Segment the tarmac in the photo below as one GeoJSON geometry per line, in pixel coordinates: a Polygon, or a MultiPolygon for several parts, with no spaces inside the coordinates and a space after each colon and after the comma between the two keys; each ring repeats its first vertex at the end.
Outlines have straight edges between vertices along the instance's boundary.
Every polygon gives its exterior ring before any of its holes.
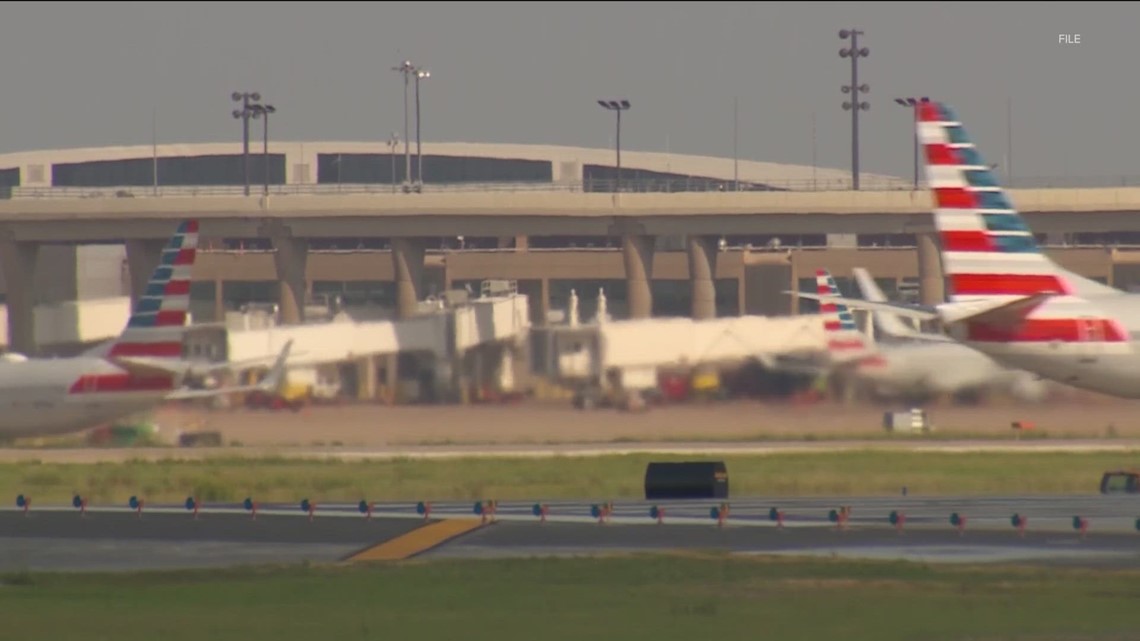
{"type": "Polygon", "coordinates": [[[420,506],[410,503],[374,503],[362,513],[358,504],[321,504],[308,513],[298,505],[259,505],[256,517],[240,505],[201,505],[196,515],[183,505],[144,506],[141,512],[125,506],[89,506],[83,514],[73,506],[34,506],[26,512],[13,506],[0,509],[0,572],[169,569],[418,558],[492,558],[664,551],[721,551],[737,554],[817,555],[938,562],[991,562],[1140,567],[1140,497],[1091,495],[1087,496],[1023,496],[972,498],[884,497],[787,499],[777,497],[730,500],[722,521],[715,510],[725,502],[713,500],[645,501],[601,502],[501,503],[451,502],[420,506]],[[1025,517],[1024,529],[1013,526],[1013,514],[1025,517]],[[950,521],[958,513],[960,528],[950,521]],[[660,523],[650,511],[657,506],[660,523]],[[773,508],[782,514],[773,521],[773,508]]]}
{"type": "Polygon", "coordinates": [[[228,447],[192,448],[164,447],[111,448],[0,448],[0,464],[27,462],[70,464],[115,463],[134,461],[200,460],[268,457],[301,460],[379,461],[399,459],[421,460],[467,458],[532,458],[616,456],[637,454],[711,456],[737,456],[858,451],[881,451],[947,453],[1079,453],[1107,452],[1130,453],[1140,451],[1140,439],[1060,439],[1013,441],[984,440],[868,440],[736,442],[714,443],[700,442],[649,443],[471,444],[416,446],[321,447],[228,447]]]}

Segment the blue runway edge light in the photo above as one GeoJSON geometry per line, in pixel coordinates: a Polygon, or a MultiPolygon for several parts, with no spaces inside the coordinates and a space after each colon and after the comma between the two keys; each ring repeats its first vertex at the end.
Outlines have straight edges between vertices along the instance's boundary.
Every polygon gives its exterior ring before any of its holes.
{"type": "Polygon", "coordinates": [[[187,497],[185,503],[185,507],[188,511],[194,509],[196,505],[196,500],[192,497],[187,497]]]}
{"type": "Polygon", "coordinates": [[[131,496],[128,503],[131,509],[137,509],[139,506],[139,501],[137,496],[131,496]]]}
{"type": "Polygon", "coordinates": [[[16,500],[17,507],[22,508],[27,504],[27,499],[23,494],[19,494],[16,500]]]}
{"type": "Polygon", "coordinates": [[[304,512],[310,511],[311,505],[309,499],[306,498],[301,501],[300,505],[300,509],[304,512]]]}
{"type": "Polygon", "coordinates": [[[243,502],[243,506],[245,510],[250,511],[253,509],[253,504],[252,499],[247,497],[243,502]]]}

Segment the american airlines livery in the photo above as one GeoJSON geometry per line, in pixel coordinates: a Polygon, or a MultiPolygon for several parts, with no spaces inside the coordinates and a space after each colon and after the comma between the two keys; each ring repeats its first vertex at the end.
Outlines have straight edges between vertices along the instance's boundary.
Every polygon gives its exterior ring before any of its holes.
{"type": "Polygon", "coordinates": [[[932,102],[918,105],[917,129],[924,153],[926,177],[934,200],[933,215],[949,302],[930,307],[871,302],[835,297],[818,298],[873,310],[882,309],[921,319],[938,320],[951,337],[1009,367],[1025,370],[1064,384],[1123,398],[1140,398],[1140,360],[1136,342],[1140,335],[1140,298],[1083,277],[1060,267],[1039,250],[1032,233],[969,138],[955,113],[943,103],[932,102]]]}
{"type": "Polygon", "coordinates": [[[181,381],[190,369],[189,362],[182,359],[182,340],[189,307],[189,285],[197,248],[198,224],[192,220],[182,222],[166,247],[144,293],[135,304],[126,327],[117,338],[75,358],[30,359],[23,355],[9,353],[0,358],[0,437],[47,436],[81,431],[146,410],[166,401],[206,397],[257,390],[273,391],[281,384],[291,343],[286,345],[266,377],[257,385],[206,390],[181,389],[181,381]]]}
{"type": "MultiPolygon", "coordinates": [[[[876,309],[873,313],[873,322],[881,337],[876,342],[881,358],[858,369],[857,375],[874,383],[881,395],[901,394],[910,397],[922,397],[950,394],[975,398],[989,391],[1003,391],[1021,400],[1041,400],[1047,391],[1041,377],[1029,372],[1004,367],[986,355],[939,333],[920,332],[909,327],[894,313],[876,309]]],[[[856,267],[854,274],[863,299],[874,302],[884,302],[888,300],[865,269],[856,267]]]]}
{"type": "MultiPolygon", "coordinates": [[[[845,372],[857,366],[866,359],[873,358],[877,355],[874,345],[865,334],[858,329],[854,317],[844,304],[821,299],[818,317],[823,324],[825,343],[822,353],[805,356],[785,354],[760,356],[760,362],[769,370],[790,374],[808,375],[816,377],[832,373],[843,367],[845,372]]],[[[816,270],[816,287],[818,295],[811,298],[838,297],[840,293],[827,270],[816,270]]]]}

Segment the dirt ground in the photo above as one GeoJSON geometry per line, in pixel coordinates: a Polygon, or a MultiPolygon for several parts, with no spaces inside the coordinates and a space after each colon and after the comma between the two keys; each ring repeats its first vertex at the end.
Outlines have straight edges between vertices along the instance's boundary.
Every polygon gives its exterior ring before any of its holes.
{"type": "MultiPolygon", "coordinates": [[[[845,405],[827,402],[808,405],[753,401],[737,401],[706,404],[659,406],[637,414],[607,408],[580,412],[565,402],[525,402],[513,405],[415,406],[350,405],[308,408],[299,412],[165,408],[155,416],[164,437],[174,440],[178,431],[218,430],[227,444],[270,446],[322,446],[371,447],[410,445],[517,444],[790,439],[823,438],[863,438],[883,435],[883,411],[907,409],[863,404],[845,405]]],[[[937,433],[945,437],[1013,436],[1012,422],[1030,422],[1036,435],[1052,438],[1140,438],[1140,403],[1089,395],[1034,404],[1003,403],[977,407],[934,406],[927,409],[937,433]]]]}

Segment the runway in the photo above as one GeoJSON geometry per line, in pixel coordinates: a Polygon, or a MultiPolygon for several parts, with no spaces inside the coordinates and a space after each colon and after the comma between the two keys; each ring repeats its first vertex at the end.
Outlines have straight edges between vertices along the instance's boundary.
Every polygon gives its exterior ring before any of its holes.
{"type": "Polygon", "coordinates": [[[883,497],[792,499],[773,497],[728,500],[727,517],[720,523],[712,511],[721,501],[616,501],[608,512],[602,501],[512,502],[477,511],[474,500],[423,505],[426,519],[414,503],[373,503],[370,515],[354,503],[318,504],[310,515],[297,505],[259,505],[256,519],[242,505],[202,505],[197,518],[182,505],[145,506],[141,514],[125,506],[89,506],[84,517],[72,506],[35,506],[26,513],[10,506],[0,510],[0,570],[109,570],[222,566],[245,564],[343,561],[380,544],[415,535],[423,526],[441,519],[475,519],[476,529],[439,545],[408,554],[426,557],[493,557],[675,550],[718,550],[741,554],[814,554],[937,561],[990,561],[1140,566],[1140,498],[1092,495],[970,498],[883,497]],[[833,515],[849,505],[849,519],[840,523],[833,515]],[[1015,513],[1025,518],[1025,528],[1017,528],[1010,522],[1015,513]],[[965,519],[962,528],[949,522],[953,512],[965,519]],[[890,512],[903,515],[901,527],[891,523],[890,512]],[[649,512],[655,506],[664,511],[659,523],[649,512]],[[1085,532],[1074,526],[1074,516],[1084,519],[1085,532]],[[783,514],[779,521],[771,520],[773,507],[783,514]]]}

